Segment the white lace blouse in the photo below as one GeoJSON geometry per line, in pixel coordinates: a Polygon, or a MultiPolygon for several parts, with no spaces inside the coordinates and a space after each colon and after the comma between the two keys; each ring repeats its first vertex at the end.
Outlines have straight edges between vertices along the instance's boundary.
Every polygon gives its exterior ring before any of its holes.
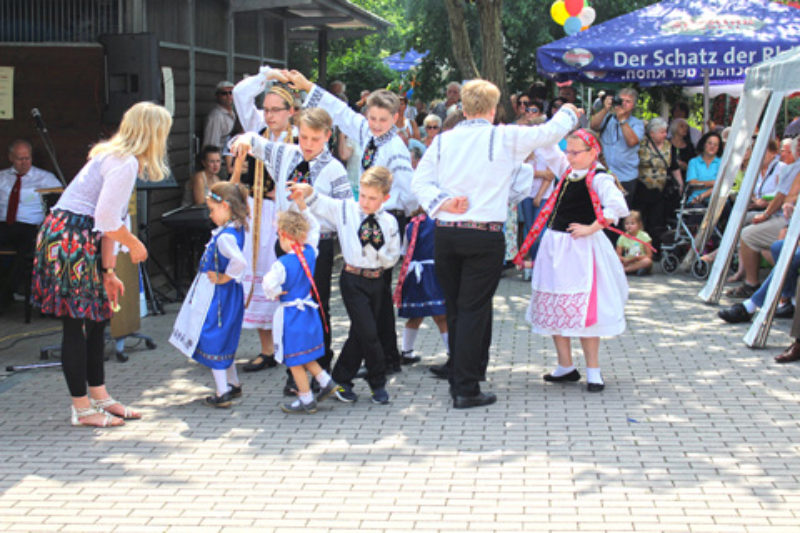
{"type": "Polygon", "coordinates": [[[128,206],[138,173],[138,162],[134,156],[119,157],[115,155],[107,154],[90,159],[69,184],[53,209],[60,209],[77,214],[93,216],[95,225],[93,229],[103,233],[119,229],[125,222],[128,212],[128,206]]]}

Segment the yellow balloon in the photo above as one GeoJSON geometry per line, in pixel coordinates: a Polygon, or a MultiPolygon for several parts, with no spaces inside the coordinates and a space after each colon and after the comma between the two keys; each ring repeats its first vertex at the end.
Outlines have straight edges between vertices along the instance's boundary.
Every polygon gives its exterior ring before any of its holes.
{"type": "Polygon", "coordinates": [[[550,12],[551,16],[556,23],[563,26],[565,22],[569,17],[569,13],[567,12],[565,4],[563,0],[558,0],[551,5],[550,12]]]}

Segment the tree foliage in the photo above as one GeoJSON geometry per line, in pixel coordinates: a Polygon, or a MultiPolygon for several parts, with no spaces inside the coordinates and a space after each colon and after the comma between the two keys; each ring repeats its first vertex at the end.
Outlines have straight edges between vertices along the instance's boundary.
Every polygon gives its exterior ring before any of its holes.
{"type": "MultiPolygon", "coordinates": [[[[404,79],[406,88],[412,75],[416,79],[415,96],[427,101],[443,97],[446,83],[452,80],[460,81],[473,76],[462,74],[453,51],[447,11],[443,0],[349,0],[354,3],[378,15],[392,23],[393,27],[385,32],[358,39],[340,39],[331,42],[328,63],[328,80],[340,79],[347,84],[349,97],[354,101],[362,89],[373,89],[386,86],[391,83],[396,86],[404,79]],[[412,74],[394,73],[382,64],[381,59],[397,51],[406,51],[412,47],[419,51],[429,50],[430,54],[412,74]]],[[[555,23],[550,16],[551,0],[503,0],[501,22],[506,78],[509,90],[513,92],[527,89],[533,81],[540,78],[536,70],[536,48],[565,36],[563,27],[555,23]]],[[[465,24],[471,45],[474,63],[482,74],[483,51],[478,8],[473,0],[449,0],[462,3],[465,24]]],[[[658,0],[589,0],[597,13],[596,24],[656,2],[658,0]]],[[[289,63],[316,77],[316,44],[292,45],[289,63]]]]}

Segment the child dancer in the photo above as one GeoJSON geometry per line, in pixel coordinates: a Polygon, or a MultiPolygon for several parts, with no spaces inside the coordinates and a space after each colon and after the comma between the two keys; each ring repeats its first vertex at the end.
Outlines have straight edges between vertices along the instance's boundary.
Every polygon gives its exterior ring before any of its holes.
{"type": "MultiPolygon", "coordinates": [[[[283,361],[290,370],[298,391],[298,397],[295,401],[281,405],[283,411],[290,414],[316,413],[317,407],[306,372],[310,372],[321,387],[317,397],[318,402],[335,392],[337,385],[316,360],[325,355],[323,324],[318,313],[319,297],[313,276],[317,256],[316,245],[319,239],[319,228],[312,216],[313,225],[302,214],[292,211],[283,211],[278,216],[278,236],[280,247],[285,253],[275,262],[261,284],[268,298],[279,298],[281,303],[273,318],[275,337],[275,357],[278,362],[283,361]],[[315,231],[309,232],[312,225],[315,231]]],[[[305,211],[304,198],[298,198],[298,205],[305,211]]]]}
{"type": "Polygon", "coordinates": [[[434,262],[434,240],[435,224],[420,207],[415,213],[406,229],[406,251],[394,295],[394,300],[399,309],[398,315],[407,319],[403,333],[402,342],[401,364],[412,364],[420,361],[420,357],[414,354],[414,344],[421,324],[425,316],[431,316],[439,330],[446,349],[448,348],[448,339],[444,295],[436,277],[434,262]]]}
{"type": "Polygon", "coordinates": [[[351,323],[348,336],[333,370],[333,379],[340,385],[335,394],[342,402],[351,403],[357,401],[352,382],[363,360],[367,368],[367,380],[372,391],[372,402],[382,404],[389,403],[389,396],[385,388],[387,363],[379,334],[380,320],[385,284],[383,276],[386,269],[391,269],[399,257],[400,241],[396,219],[382,208],[388,198],[392,180],[391,172],[384,167],[371,167],[360,177],[359,200],[337,200],[317,193],[310,185],[298,183],[292,185],[293,196],[297,190],[304,196],[312,213],[336,225],[345,265],[340,277],[341,294],[351,323]]]}
{"type": "Polygon", "coordinates": [[[515,262],[519,264],[545,224],[549,227],[541,242],[532,274],[532,296],[527,315],[535,333],[552,335],[558,355],[558,367],[542,378],[549,382],[572,382],[580,380],[580,375],[573,365],[570,343],[570,337],[579,337],[586,357],[588,392],[603,391],[604,384],[599,365],[599,337],[620,335],[625,329],[624,307],[628,293],[627,281],[620,262],[609,240],[601,230],[629,213],[625,200],[614,179],[598,161],[601,150],[600,144],[592,134],[580,128],[568,136],[566,153],[570,165],[535,222],[515,262]]]}
{"type": "Polygon", "coordinates": [[[231,407],[233,398],[241,396],[242,390],[234,362],[235,353],[238,346],[244,313],[244,297],[242,283],[248,263],[242,252],[248,220],[247,189],[242,185],[225,182],[220,182],[211,187],[207,200],[211,220],[217,225],[201,259],[197,275],[176,320],[170,342],[185,355],[210,368],[216,384],[216,395],[205,398],[206,405],[221,408],[231,407]]]}
{"type": "MultiPolygon", "coordinates": [[[[400,101],[397,95],[387,90],[373,91],[366,100],[366,116],[351,109],[347,104],[310,81],[300,72],[283,70],[282,75],[287,78],[292,86],[308,93],[303,107],[321,107],[331,115],[334,124],[348,137],[356,139],[362,152],[361,170],[365,171],[374,166],[385,166],[392,175],[391,190],[382,208],[397,219],[399,230],[403,232],[406,221],[406,214],[416,209],[417,201],[410,192],[410,184],[413,173],[408,148],[399,136],[394,125],[399,115],[400,101]]],[[[392,301],[392,273],[389,267],[384,273],[384,293],[379,324],[379,333],[387,363],[387,372],[400,372],[400,355],[397,348],[396,323],[392,301]]]]}
{"type": "Polygon", "coordinates": [[[632,210],[624,222],[626,232],[630,235],[634,236],[637,240],[632,239],[624,235],[619,237],[616,244],[616,251],[626,273],[634,273],[637,275],[645,275],[650,273],[653,265],[652,254],[651,248],[642,243],[649,243],[653,240],[643,229],[642,217],[639,211],[632,210]]]}

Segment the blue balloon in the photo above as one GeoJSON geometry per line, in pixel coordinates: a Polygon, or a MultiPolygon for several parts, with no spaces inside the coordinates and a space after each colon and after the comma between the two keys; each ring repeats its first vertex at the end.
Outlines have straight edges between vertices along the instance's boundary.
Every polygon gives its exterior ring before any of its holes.
{"type": "Polygon", "coordinates": [[[564,26],[564,30],[567,35],[573,35],[581,31],[582,25],[581,21],[578,17],[572,16],[565,21],[564,26]]]}

